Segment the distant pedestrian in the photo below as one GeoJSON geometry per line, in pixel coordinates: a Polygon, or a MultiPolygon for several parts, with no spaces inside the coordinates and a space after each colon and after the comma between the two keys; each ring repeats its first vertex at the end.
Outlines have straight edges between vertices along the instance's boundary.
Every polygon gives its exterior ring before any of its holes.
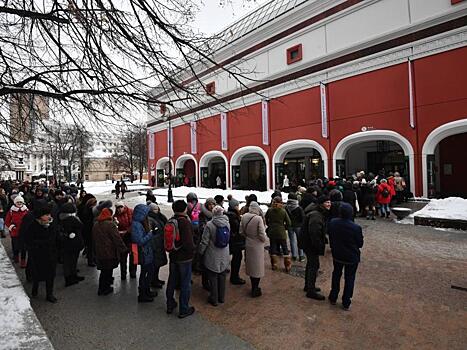
{"type": "Polygon", "coordinates": [[[178,229],[180,240],[175,242],[178,249],[169,252],[169,278],[166,289],[167,307],[167,313],[170,315],[177,306],[174,296],[176,286],[179,282],[180,287],[179,302],[179,318],[184,318],[191,315],[195,312],[195,308],[189,305],[189,302],[191,293],[192,261],[194,254],[195,246],[193,242],[193,229],[190,221],[187,215],[187,203],[182,200],[178,200],[173,203],[172,208],[174,212],[174,218],[177,222],[178,229]]]}
{"type": "Polygon", "coordinates": [[[244,214],[241,220],[240,229],[240,234],[244,235],[246,239],[245,250],[245,272],[250,277],[251,285],[251,297],[258,297],[262,295],[262,291],[259,286],[261,278],[265,276],[264,259],[264,243],[266,240],[265,224],[264,223],[263,214],[260,207],[257,202],[254,201],[249,204],[249,212],[244,214]]]}
{"type": "Polygon", "coordinates": [[[120,198],[121,186],[120,181],[117,181],[115,185],[115,189],[116,199],[119,199],[120,198]]]}
{"type": "Polygon", "coordinates": [[[218,175],[216,178],[216,187],[218,188],[222,188],[222,180],[220,176],[218,175]]]}
{"type": "Polygon", "coordinates": [[[342,298],[342,305],[345,310],[349,310],[352,298],[356,273],[360,259],[360,250],[363,246],[363,239],[362,228],[357,224],[353,222],[353,209],[349,204],[343,203],[340,208],[340,217],[331,220],[328,227],[329,231],[330,244],[333,258],[333,263],[334,269],[332,275],[332,287],[328,298],[331,304],[335,305],[340,291],[340,281],[342,274],[344,270],[345,281],[344,290],[342,298]]]}
{"type": "Polygon", "coordinates": [[[204,256],[204,265],[209,282],[210,294],[208,301],[211,305],[216,306],[220,303],[224,303],[225,299],[225,288],[226,270],[228,269],[230,260],[229,253],[230,227],[228,218],[224,213],[224,208],[218,205],[213,208],[213,219],[209,221],[205,227],[199,247],[200,254],[204,256]]]}
{"type": "Polygon", "coordinates": [[[155,203],[157,204],[157,200],[156,197],[151,189],[148,189],[146,193],[146,204],[155,203]]]}
{"type": "Polygon", "coordinates": [[[124,196],[127,191],[128,188],[125,182],[122,179],[121,186],[121,199],[122,199],[126,198],[124,196]]]}

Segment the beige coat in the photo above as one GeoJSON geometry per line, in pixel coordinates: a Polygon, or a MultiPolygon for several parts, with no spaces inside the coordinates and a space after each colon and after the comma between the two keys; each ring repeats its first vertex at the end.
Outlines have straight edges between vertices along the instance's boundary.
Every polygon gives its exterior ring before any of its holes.
{"type": "Polygon", "coordinates": [[[246,237],[245,258],[245,266],[247,275],[254,278],[259,278],[263,277],[265,273],[264,260],[264,242],[266,241],[265,226],[263,218],[259,213],[252,212],[250,207],[250,212],[243,215],[240,226],[240,233],[246,237]]]}

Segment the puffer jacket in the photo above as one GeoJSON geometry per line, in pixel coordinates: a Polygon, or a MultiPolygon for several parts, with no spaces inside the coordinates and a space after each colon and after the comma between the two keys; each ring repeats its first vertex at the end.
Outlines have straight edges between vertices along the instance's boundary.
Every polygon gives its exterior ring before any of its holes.
{"type": "Polygon", "coordinates": [[[15,205],[14,204],[8,212],[5,219],[5,226],[9,228],[13,225],[13,226],[10,231],[10,236],[13,237],[18,237],[19,235],[20,230],[22,221],[25,216],[26,216],[28,212],[28,208],[24,205],[20,208],[19,208],[15,205]]]}
{"type": "Polygon", "coordinates": [[[152,245],[154,253],[154,266],[159,267],[166,265],[168,261],[164,245],[164,227],[168,220],[161,212],[157,213],[150,211],[148,215],[149,224],[151,229],[154,230],[154,236],[152,241],[152,245]]]}
{"type": "Polygon", "coordinates": [[[221,248],[215,246],[216,236],[216,231],[218,227],[228,227],[230,231],[229,219],[225,214],[220,216],[215,216],[206,224],[199,247],[199,251],[201,255],[204,255],[204,264],[206,268],[213,272],[220,273],[224,272],[228,268],[230,260],[229,250],[229,246],[221,248]]]}
{"type": "Polygon", "coordinates": [[[141,252],[140,257],[140,264],[145,265],[152,264],[154,260],[154,253],[153,249],[152,244],[153,235],[149,227],[144,227],[149,225],[144,221],[146,221],[148,214],[150,210],[149,206],[142,204],[138,204],[134,209],[133,214],[132,231],[131,233],[132,241],[138,245],[138,250],[141,252]]]}

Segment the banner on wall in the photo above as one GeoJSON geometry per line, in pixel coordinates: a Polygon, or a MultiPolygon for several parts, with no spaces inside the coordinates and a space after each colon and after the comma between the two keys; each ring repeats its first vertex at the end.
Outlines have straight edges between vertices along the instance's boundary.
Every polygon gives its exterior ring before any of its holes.
{"type": "Polygon", "coordinates": [[[262,103],[262,133],[263,145],[269,145],[269,101],[267,100],[263,100],[262,103]]]}
{"type": "Polygon", "coordinates": [[[197,152],[197,124],[195,121],[191,121],[193,122],[190,122],[190,126],[191,142],[191,152],[192,154],[196,154],[197,152]]]}
{"type": "Polygon", "coordinates": [[[173,135],[173,129],[172,127],[168,127],[167,130],[167,145],[168,155],[169,157],[173,156],[173,142],[174,144],[173,135]]]}
{"type": "Polygon", "coordinates": [[[415,128],[414,106],[413,82],[413,80],[412,63],[410,59],[408,61],[408,73],[409,93],[409,120],[410,126],[411,128],[415,128]]]}
{"type": "Polygon", "coordinates": [[[228,138],[227,131],[227,113],[221,113],[221,148],[222,150],[226,150],[228,149],[228,145],[227,136],[228,138]]]}
{"type": "Polygon", "coordinates": [[[321,105],[321,111],[322,135],[323,139],[328,137],[328,124],[327,119],[328,121],[327,110],[327,102],[326,89],[326,85],[322,83],[320,83],[320,87],[321,105]]]}
{"type": "Polygon", "coordinates": [[[155,137],[154,133],[150,132],[148,136],[149,136],[149,158],[150,160],[154,160],[155,158],[155,137]]]}

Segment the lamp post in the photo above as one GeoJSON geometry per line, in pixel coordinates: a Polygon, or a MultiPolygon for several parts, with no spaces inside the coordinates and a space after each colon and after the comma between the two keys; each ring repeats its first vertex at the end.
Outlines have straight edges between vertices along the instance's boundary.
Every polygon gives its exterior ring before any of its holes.
{"type": "Polygon", "coordinates": [[[173,200],[172,185],[172,151],[171,153],[172,145],[171,120],[168,115],[168,108],[164,105],[166,104],[161,104],[160,109],[162,116],[162,117],[164,121],[168,121],[168,147],[169,169],[169,185],[168,189],[167,200],[169,203],[173,203],[174,199],[173,200]]]}

